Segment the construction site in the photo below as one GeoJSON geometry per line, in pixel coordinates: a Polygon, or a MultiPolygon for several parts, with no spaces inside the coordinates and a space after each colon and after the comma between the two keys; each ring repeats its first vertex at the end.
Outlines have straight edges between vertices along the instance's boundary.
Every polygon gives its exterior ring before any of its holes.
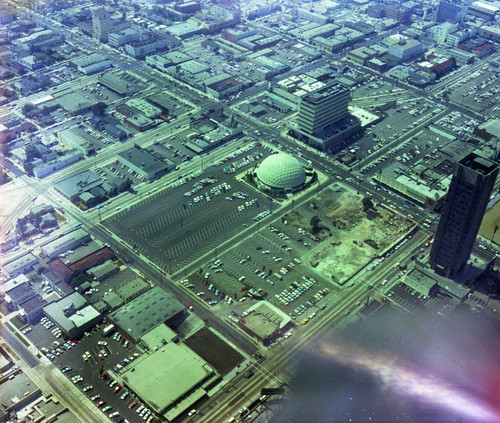
{"type": "Polygon", "coordinates": [[[362,268],[381,255],[408,233],[414,223],[404,216],[388,208],[374,204],[370,200],[339,188],[327,188],[319,193],[315,198],[287,215],[288,224],[301,228],[309,227],[317,242],[302,256],[304,262],[310,264],[319,273],[326,278],[340,284],[344,283],[362,268]]]}

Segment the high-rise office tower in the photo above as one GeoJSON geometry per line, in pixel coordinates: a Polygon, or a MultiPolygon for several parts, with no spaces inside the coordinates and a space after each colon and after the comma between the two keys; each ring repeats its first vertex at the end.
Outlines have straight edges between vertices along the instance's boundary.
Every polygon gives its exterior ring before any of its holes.
{"type": "Polygon", "coordinates": [[[104,42],[107,41],[108,34],[114,32],[113,21],[111,18],[110,12],[103,8],[98,8],[93,11],[92,19],[93,31],[93,38],[97,39],[104,42]]]}
{"type": "Polygon", "coordinates": [[[430,266],[437,274],[451,278],[455,277],[463,268],[469,258],[481,224],[491,194],[498,174],[498,164],[472,153],[461,160],[457,165],[447,194],[430,256],[430,266]]]}
{"type": "Polygon", "coordinates": [[[309,135],[315,136],[322,133],[327,127],[342,119],[348,115],[348,107],[350,95],[350,91],[344,86],[338,83],[332,83],[325,86],[304,96],[301,100],[297,122],[300,130],[309,135]]]}
{"type": "Polygon", "coordinates": [[[461,2],[458,0],[450,1],[452,0],[441,0],[438,7],[436,21],[440,23],[445,21],[450,20],[461,22],[467,12],[467,7],[470,0],[464,0],[461,2]]]}

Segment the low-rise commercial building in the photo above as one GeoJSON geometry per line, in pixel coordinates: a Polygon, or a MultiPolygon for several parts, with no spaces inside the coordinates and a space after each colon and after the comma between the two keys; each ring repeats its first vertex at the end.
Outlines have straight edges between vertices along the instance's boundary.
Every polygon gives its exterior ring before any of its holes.
{"type": "Polygon", "coordinates": [[[98,77],[98,81],[102,84],[108,88],[121,95],[125,95],[129,96],[133,94],[139,90],[140,86],[140,81],[128,72],[122,72],[117,74],[110,72],[106,72],[98,77]]]}
{"type": "Polygon", "coordinates": [[[100,321],[101,317],[100,313],[90,305],[88,305],[87,301],[83,296],[76,292],[67,296],[44,307],[44,312],[47,317],[55,323],[68,338],[74,338],[93,326],[100,321]]]}
{"type": "Polygon", "coordinates": [[[96,173],[88,170],[59,182],[55,184],[56,191],[71,201],[75,201],[79,196],[82,192],[88,191],[95,187],[101,186],[104,182],[100,176],[96,173]]]}
{"type": "Polygon", "coordinates": [[[90,108],[96,103],[88,99],[80,94],[71,92],[58,98],[56,101],[63,109],[73,115],[76,115],[84,113],[90,110],[90,108]]]}
{"type": "Polygon", "coordinates": [[[140,38],[140,32],[130,28],[127,28],[123,30],[115,33],[108,34],[108,44],[113,47],[119,47],[132,42],[138,41],[140,38]]]}
{"type": "Polygon", "coordinates": [[[131,301],[112,313],[108,316],[109,320],[116,325],[124,336],[131,341],[135,343],[138,339],[153,328],[162,323],[168,324],[173,322],[176,318],[181,316],[185,311],[185,307],[171,294],[156,286],[131,301]]]}
{"type": "Polygon", "coordinates": [[[88,255],[77,261],[69,266],[72,271],[83,271],[90,268],[103,263],[107,260],[114,258],[114,252],[108,247],[104,247],[88,255]]]}
{"type": "Polygon", "coordinates": [[[173,421],[192,408],[200,400],[207,397],[207,392],[220,378],[212,366],[191,350],[184,345],[171,342],[167,342],[150,354],[144,354],[120,372],[116,377],[126,387],[132,391],[151,409],[165,421],[169,422],[173,421]]]}
{"type": "Polygon", "coordinates": [[[150,181],[155,179],[166,173],[175,166],[172,162],[165,162],[158,159],[150,153],[137,146],[118,154],[118,161],[133,170],[143,177],[150,181]]]}
{"type": "Polygon", "coordinates": [[[226,98],[242,89],[243,85],[242,83],[232,78],[228,78],[221,81],[216,82],[206,86],[206,90],[207,94],[213,98],[218,99],[222,99],[226,98]]]}
{"type": "Polygon", "coordinates": [[[77,127],[78,128],[71,128],[60,131],[58,134],[60,141],[73,148],[80,152],[81,154],[88,155],[95,151],[98,140],[97,138],[89,134],[82,129],[77,127]]]}
{"type": "Polygon", "coordinates": [[[4,275],[8,278],[14,278],[31,270],[34,266],[38,264],[38,260],[32,253],[28,253],[3,265],[2,267],[4,275]]]}
{"type": "Polygon", "coordinates": [[[161,113],[161,109],[153,105],[149,102],[145,100],[137,98],[129,99],[125,104],[134,109],[139,113],[151,119],[158,118],[161,113]]]}
{"type": "Polygon", "coordinates": [[[401,36],[399,40],[395,43],[390,45],[389,48],[388,53],[404,62],[410,60],[423,54],[423,46],[419,41],[401,36]]]}
{"type": "Polygon", "coordinates": [[[239,320],[238,325],[243,330],[263,343],[266,347],[288,331],[295,326],[289,316],[267,301],[260,301],[248,309],[248,314],[239,320]]]}
{"type": "Polygon", "coordinates": [[[439,289],[437,281],[434,279],[430,278],[425,274],[420,271],[418,267],[416,267],[413,269],[404,276],[404,283],[411,288],[415,290],[420,294],[430,297],[437,293],[439,289]]]}
{"type": "Polygon", "coordinates": [[[25,283],[29,282],[29,278],[25,275],[21,274],[11,279],[6,280],[0,284],[0,292],[2,296],[7,291],[11,289],[24,283],[25,283]]]}
{"type": "Polygon", "coordinates": [[[119,267],[114,264],[112,260],[106,260],[105,262],[90,269],[86,272],[90,275],[97,281],[101,281],[105,279],[114,273],[119,271],[119,267]]]}
{"type": "Polygon", "coordinates": [[[55,258],[59,255],[77,247],[91,240],[90,236],[84,229],[78,229],[46,244],[41,247],[41,251],[47,256],[51,258],[55,258]]]}
{"type": "Polygon", "coordinates": [[[431,210],[438,208],[442,205],[451,181],[451,175],[446,176],[435,172],[430,169],[417,173],[409,172],[407,168],[397,163],[393,163],[385,168],[383,171],[374,176],[374,179],[419,203],[431,210]]]}
{"type": "Polygon", "coordinates": [[[83,56],[73,59],[69,62],[69,66],[71,66],[75,68],[82,73],[86,75],[92,74],[103,70],[108,68],[112,66],[113,62],[109,59],[107,55],[103,55],[98,53],[93,53],[87,56],[83,56]]]}
{"type": "Polygon", "coordinates": [[[169,42],[166,38],[163,38],[158,35],[153,35],[146,39],[137,41],[129,43],[125,45],[125,49],[126,53],[135,58],[139,58],[141,59],[149,55],[154,54],[167,49],[169,42]]]}
{"type": "Polygon", "coordinates": [[[73,150],[67,151],[65,155],[37,166],[33,170],[34,176],[41,179],[71,164],[83,159],[84,154],[81,151],[73,150]]]}
{"type": "Polygon", "coordinates": [[[115,291],[123,300],[126,303],[138,297],[147,291],[151,288],[150,284],[138,277],[115,289],[115,291]]]}

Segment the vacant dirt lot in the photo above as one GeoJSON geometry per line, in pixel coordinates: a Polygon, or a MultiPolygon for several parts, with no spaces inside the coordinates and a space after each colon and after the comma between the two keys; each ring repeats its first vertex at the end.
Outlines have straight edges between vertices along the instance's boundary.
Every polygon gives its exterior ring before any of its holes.
{"type": "Polygon", "coordinates": [[[488,240],[491,240],[495,227],[499,228],[496,232],[493,241],[497,246],[500,246],[500,201],[498,201],[491,209],[487,211],[484,218],[479,231],[479,234],[488,240]]]}
{"type": "Polygon", "coordinates": [[[383,252],[410,230],[412,223],[404,217],[386,208],[375,205],[374,209],[368,213],[364,211],[362,203],[363,197],[341,190],[326,189],[313,201],[307,205],[289,214],[289,220],[292,225],[309,229],[311,217],[315,215],[320,218],[320,224],[323,228],[319,234],[320,241],[311,248],[303,257],[304,262],[308,262],[320,273],[328,279],[342,284],[360,269],[383,252]]]}

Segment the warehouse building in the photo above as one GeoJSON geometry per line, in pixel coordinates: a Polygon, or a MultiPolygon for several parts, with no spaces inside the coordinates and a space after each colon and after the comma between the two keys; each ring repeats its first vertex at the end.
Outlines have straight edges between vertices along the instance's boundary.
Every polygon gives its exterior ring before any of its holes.
{"type": "Polygon", "coordinates": [[[38,260],[32,253],[28,253],[7,263],[2,266],[3,274],[8,278],[14,278],[31,270],[34,266],[38,264],[38,260]]]}
{"type": "Polygon", "coordinates": [[[79,246],[91,240],[90,236],[87,232],[82,229],[78,229],[61,237],[42,246],[41,250],[44,254],[50,258],[54,258],[63,253],[65,253],[69,250],[74,249],[79,246]]]}
{"type": "Polygon", "coordinates": [[[167,160],[163,161],[159,160],[150,153],[136,146],[119,154],[118,157],[119,162],[136,172],[141,176],[151,181],[167,173],[171,169],[175,167],[173,163],[167,160]]]}
{"type": "Polygon", "coordinates": [[[131,301],[108,316],[110,321],[118,327],[124,336],[134,343],[147,332],[161,323],[173,323],[175,319],[181,317],[185,311],[185,307],[171,294],[158,287],[154,287],[131,301]]]}
{"type": "Polygon", "coordinates": [[[197,402],[207,397],[207,391],[221,379],[214,368],[185,345],[165,341],[165,344],[161,343],[155,347],[156,351],[141,356],[114,377],[126,387],[132,391],[151,409],[164,421],[170,422],[175,420],[194,407],[197,402]]]}
{"type": "Polygon", "coordinates": [[[140,81],[128,72],[122,72],[118,74],[110,72],[106,72],[98,77],[98,81],[102,84],[108,88],[121,95],[125,95],[129,96],[133,94],[139,90],[140,86],[140,81]]]}
{"type": "Polygon", "coordinates": [[[98,53],[92,53],[92,54],[79,57],[70,61],[68,66],[75,68],[83,74],[87,75],[101,71],[112,66],[112,62],[107,55],[102,55],[98,53]]]}

